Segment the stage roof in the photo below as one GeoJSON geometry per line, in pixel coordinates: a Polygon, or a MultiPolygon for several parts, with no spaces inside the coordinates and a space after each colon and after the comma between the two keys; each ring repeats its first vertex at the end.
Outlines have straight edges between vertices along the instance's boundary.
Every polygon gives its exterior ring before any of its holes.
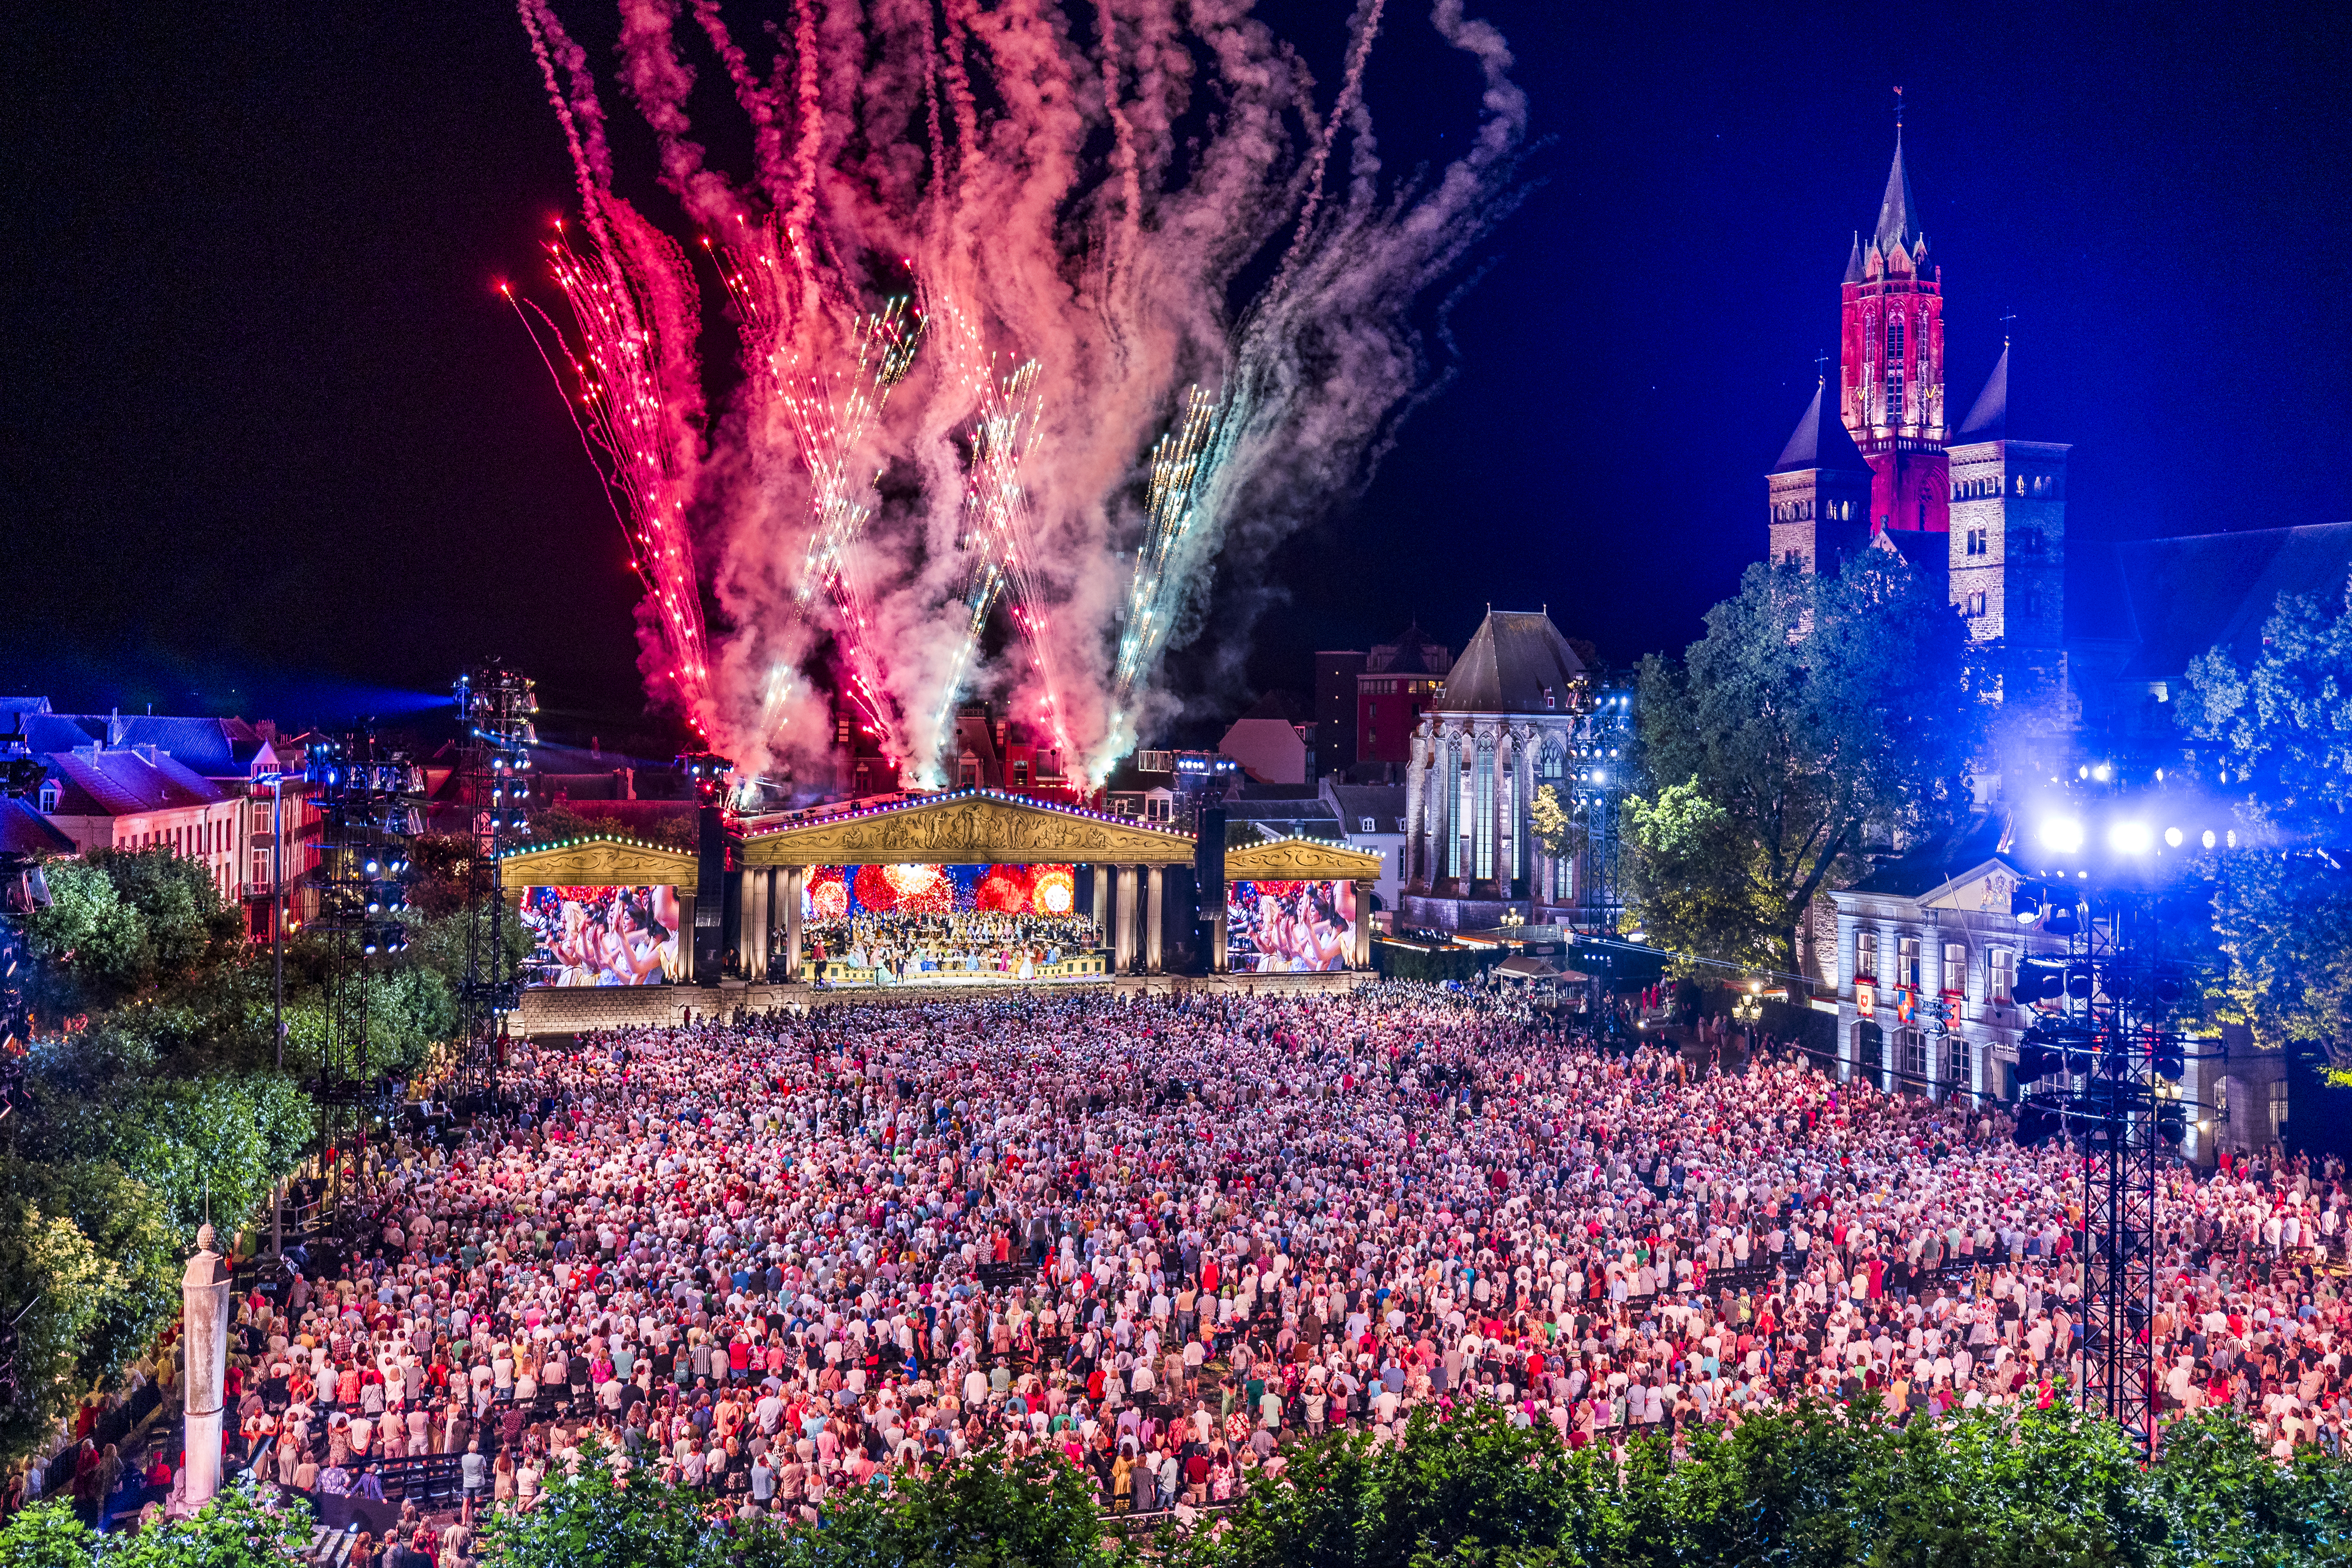
{"type": "Polygon", "coordinates": [[[509,901],[517,899],[525,886],[673,886],[683,895],[692,894],[698,886],[698,857],[689,851],[628,839],[595,837],[508,853],[501,857],[503,889],[509,901]]]}
{"type": "Polygon", "coordinates": [[[1286,837],[1228,850],[1223,859],[1226,880],[1269,880],[1338,881],[1378,879],[1385,863],[1382,855],[1315,839],[1286,837]]]}
{"type": "Polygon", "coordinates": [[[747,834],[743,846],[743,863],[751,868],[871,864],[1017,864],[1058,863],[1190,865],[1196,843],[1191,835],[1101,813],[1052,805],[992,790],[962,790],[916,801],[835,812],[789,826],[747,834]]]}

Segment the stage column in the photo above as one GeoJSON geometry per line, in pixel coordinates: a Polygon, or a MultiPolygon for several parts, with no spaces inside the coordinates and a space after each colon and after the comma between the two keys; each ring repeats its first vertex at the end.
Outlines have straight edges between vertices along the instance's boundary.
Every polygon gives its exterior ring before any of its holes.
{"type": "Polygon", "coordinates": [[[1125,974],[1132,967],[1137,951],[1137,877],[1134,866],[1119,866],[1113,868],[1116,880],[1113,909],[1117,934],[1114,945],[1116,972],[1125,974]]]}
{"type": "Polygon", "coordinates": [[[767,878],[763,871],[747,870],[740,879],[739,923],[741,964],[746,980],[754,983],[763,979],[766,953],[765,900],[767,878]]]}
{"type": "Polygon", "coordinates": [[[1211,967],[1214,973],[1228,973],[1227,941],[1227,910],[1221,900],[1212,911],[1213,944],[1211,967]]]}
{"type": "Polygon", "coordinates": [[[1359,879],[1352,883],[1355,904],[1355,929],[1350,967],[1360,971],[1370,967],[1370,950],[1371,923],[1371,903],[1374,883],[1369,880],[1359,879]]]}
{"type": "Polygon", "coordinates": [[[794,866],[783,869],[783,889],[785,929],[785,978],[788,983],[797,983],[802,979],[803,916],[804,868],[794,866]]]}
{"type": "Polygon", "coordinates": [[[1164,868],[1153,864],[1145,871],[1147,894],[1144,905],[1145,924],[1143,952],[1146,973],[1155,974],[1162,973],[1163,965],[1162,943],[1164,921],[1163,896],[1164,868]]]}

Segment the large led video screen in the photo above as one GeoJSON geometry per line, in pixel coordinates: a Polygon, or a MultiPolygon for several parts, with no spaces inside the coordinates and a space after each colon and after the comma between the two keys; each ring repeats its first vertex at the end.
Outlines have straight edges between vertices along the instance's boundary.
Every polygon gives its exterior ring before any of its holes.
{"type": "Polygon", "coordinates": [[[1226,884],[1226,951],[1229,969],[1234,973],[1260,973],[1339,972],[1349,967],[1356,948],[1355,888],[1348,881],[1236,880],[1226,884]]]}
{"type": "Polygon", "coordinates": [[[520,916],[531,945],[523,969],[526,984],[554,987],[645,985],[677,983],[683,979],[680,907],[676,887],[583,886],[534,886],[523,889],[520,916]]]}
{"type": "Polygon", "coordinates": [[[1066,864],[1021,865],[887,865],[810,867],[803,881],[803,921],[814,924],[868,915],[945,915],[974,912],[1066,916],[1076,910],[1076,867],[1066,864]]]}

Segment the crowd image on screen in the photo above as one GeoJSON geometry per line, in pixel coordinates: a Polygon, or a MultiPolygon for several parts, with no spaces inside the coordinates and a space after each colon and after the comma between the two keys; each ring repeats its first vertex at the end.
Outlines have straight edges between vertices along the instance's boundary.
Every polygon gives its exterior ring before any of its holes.
{"type": "Polygon", "coordinates": [[[553,986],[641,985],[674,982],[680,977],[678,901],[674,887],[533,887],[524,889],[518,909],[532,945],[523,969],[529,984],[553,986]]]}
{"type": "MultiPolygon", "coordinates": [[[[996,1444],[1068,1456],[1114,1511],[1212,1506],[1286,1465],[1296,1443],[1346,1427],[1391,1442],[1414,1416],[1486,1404],[1573,1448],[1692,1433],[1808,1400],[1927,1414],[2067,1399],[2084,1337],[2080,1162],[2061,1147],[2020,1147],[2000,1108],[1840,1082],[1771,1040],[1603,1043],[1579,1018],[1499,996],[1389,984],[1331,995],[1013,989],[928,1002],[882,1000],[582,1037],[565,1050],[511,1042],[492,1098],[467,1120],[431,1104],[345,1173],[363,1195],[357,1248],[238,1307],[231,1394],[234,1460],[274,1485],[332,1493],[392,1458],[459,1455],[473,1507],[530,1509],[551,1473],[593,1454],[707,1493],[711,1510],[814,1518],[831,1498],[996,1444]]],[[[2160,1173],[2154,1375],[2166,1418],[2217,1404],[2242,1412],[2278,1456],[2340,1441],[2347,1415],[2343,1169],[2272,1154],[2160,1173]]]]}
{"type": "Polygon", "coordinates": [[[1355,942],[1354,888],[1351,883],[1327,881],[1245,881],[1229,883],[1227,897],[1228,963],[1233,972],[1263,973],[1338,972],[1349,967],[1355,942]]]}

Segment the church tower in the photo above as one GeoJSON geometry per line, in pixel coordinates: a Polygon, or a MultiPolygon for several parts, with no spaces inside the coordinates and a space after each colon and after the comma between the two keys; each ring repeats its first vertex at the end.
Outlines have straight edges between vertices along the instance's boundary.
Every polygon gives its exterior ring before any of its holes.
{"type": "Polygon", "coordinates": [[[1868,521],[1872,531],[1947,531],[1949,526],[1940,269],[1931,267],[1905,167],[1898,110],[1896,148],[1876,226],[1867,246],[1857,234],[1842,289],[1840,416],[1872,473],[1868,521]]]}
{"type": "Polygon", "coordinates": [[[1841,557],[1867,542],[1871,474],[1840,424],[1825,412],[1826,381],[1819,386],[1768,478],[1769,558],[1772,563],[1811,572],[1835,572],[1841,557]]]}
{"type": "Polygon", "coordinates": [[[2005,700],[2039,700],[2064,683],[2063,650],[2067,444],[2018,438],[2013,402],[2012,347],[2005,342],[2000,357],[1948,452],[1952,502],[1948,560],[1951,599],[1963,615],[1972,642],[2000,647],[2005,700]]]}

